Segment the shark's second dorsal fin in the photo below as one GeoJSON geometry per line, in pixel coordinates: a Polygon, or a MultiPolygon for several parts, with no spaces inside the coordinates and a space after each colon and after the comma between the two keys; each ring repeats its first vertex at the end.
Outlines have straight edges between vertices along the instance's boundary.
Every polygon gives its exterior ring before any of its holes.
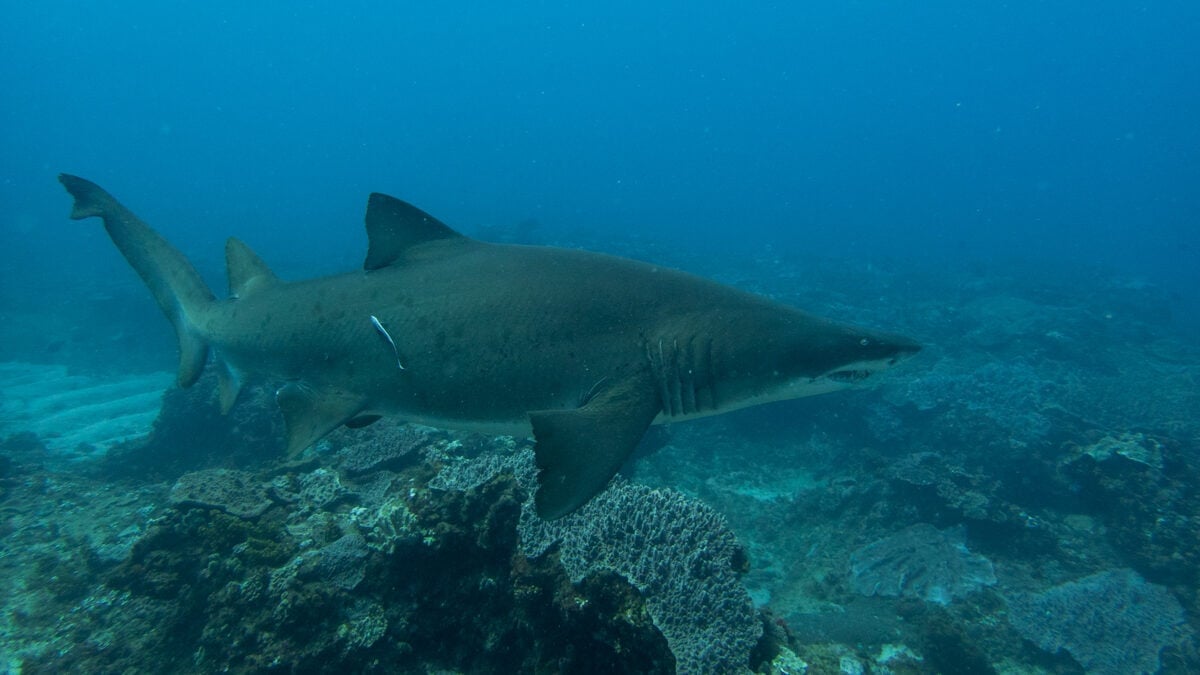
{"type": "Polygon", "coordinates": [[[372,193],[369,198],[366,216],[366,226],[369,243],[368,252],[363,268],[368,271],[388,266],[397,261],[408,248],[426,242],[442,239],[461,239],[462,235],[432,216],[404,201],[379,193],[372,193]]]}
{"type": "Polygon", "coordinates": [[[243,241],[230,237],[226,243],[226,256],[229,291],[231,297],[243,297],[261,288],[277,284],[278,279],[262,260],[243,241]]]}

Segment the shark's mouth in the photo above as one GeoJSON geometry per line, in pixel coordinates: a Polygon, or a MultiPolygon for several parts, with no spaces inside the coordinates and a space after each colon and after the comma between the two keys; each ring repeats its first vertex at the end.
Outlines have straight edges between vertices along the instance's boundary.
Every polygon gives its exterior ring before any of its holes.
{"type": "Polygon", "coordinates": [[[864,369],[847,369],[830,372],[823,377],[836,382],[850,384],[862,381],[870,377],[872,371],[864,369]]]}
{"type": "Polygon", "coordinates": [[[850,385],[860,383],[875,374],[887,370],[902,358],[894,356],[888,359],[858,361],[845,364],[841,367],[826,373],[818,378],[841,385],[850,385]]]}

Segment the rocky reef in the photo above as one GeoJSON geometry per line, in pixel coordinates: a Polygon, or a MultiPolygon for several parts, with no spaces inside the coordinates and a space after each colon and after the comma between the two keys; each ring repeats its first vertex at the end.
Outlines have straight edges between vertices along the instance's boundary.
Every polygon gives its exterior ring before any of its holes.
{"type": "MultiPolygon", "coordinates": [[[[620,484],[579,513],[553,525],[536,519],[531,506],[532,454],[525,443],[451,435],[384,422],[368,430],[339,432],[319,456],[298,464],[263,460],[254,471],[210,468],[185,472],[139,507],[148,516],[137,522],[122,555],[100,561],[83,541],[68,555],[55,557],[54,571],[80,564],[70,575],[72,588],[54,597],[74,603],[71,621],[52,621],[49,614],[26,614],[14,635],[28,640],[15,658],[23,672],[201,671],[268,672],[735,672],[768,662],[780,652],[739,580],[747,559],[721,517],[703,504],[674,492],[620,484]],[[32,640],[37,633],[54,635],[48,644],[32,640]]],[[[151,452],[166,431],[160,426],[153,441],[128,453],[151,452]]],[[[37,582],[25,569],[25,583],[37,582]]]]}

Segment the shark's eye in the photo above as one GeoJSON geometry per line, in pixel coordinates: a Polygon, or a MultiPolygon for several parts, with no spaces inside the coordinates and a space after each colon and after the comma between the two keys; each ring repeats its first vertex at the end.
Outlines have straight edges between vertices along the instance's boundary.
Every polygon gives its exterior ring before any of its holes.
{"type": "Polygon", "coordinates": [[[860,340],[860,346],[866,347],[870,345],[870,340],[866,338],[864,338],[860,340]]]}

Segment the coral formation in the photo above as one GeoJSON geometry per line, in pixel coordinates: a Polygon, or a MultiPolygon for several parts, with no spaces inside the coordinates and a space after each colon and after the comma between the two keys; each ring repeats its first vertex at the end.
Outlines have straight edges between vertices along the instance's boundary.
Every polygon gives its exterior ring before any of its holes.
{"type": "Polygon", "coordinates": [[[1175,589],[1187,605],[1200,610],[1200,458],[1194,447],[1138,432],[1114,436],[1106,434],[1082,446],[1069,445],[1059,470],[1077,497],[1105,526],[1108,541],[1123,553],[1128,564],[1153,581],[1175,589]]]}
{"type": "Polygon", "coordinates": [[[434,442],[437,437],[432,429],[386,420],[373,423],[369,434],[356,434],[354,440],[337,451],[336,458],[341,469],[351,476],[365,474],[385,469],[394,470],[402,468],[416,457],[418,452],[434,442]]]}
{"type": "MultiPolygon", "coordinates": [[[[516,529],[524,494],[511,479],[500,477],[467,492],[423,490],[415,496],[393,495],[411,505],[415,524],[436,537],[397,538],[390,554],[368,547],[363,537],[353,531],[306,552],[272,512],[250,522],[216,509],[172,508],[137,543],[127,559],[102,575],[101,595],[60,631],[77,648],[25,655],[22,668],[28,672],[58,671],[107,672],[126,670],[199,671],[352,671],[429,672],[449,669],[467,672],[622,671],[669,672],[674,662],[637,592],[615,577],[588,580],[573,587],[555,561],[528,561],[517,552],[516,529]],[[95,636],[115,630],[104,642],[95,636]],[[111,650],[114,639],[125,647],[111,650]]],[[[324,513],[353,530],[345,502],[331,502],[324,513]]]]}
{"type": "Polygon", "coordinates": [[[578,512],[551,524],[541,520],[527,507],[520,523],[521,546],[526,555],[537,556],[557,542],[559,560],[574,583],[600,573],[619,573],[644,595],[651,617],[669,643],[681,673],[725,673],[748,667],[748,655],[763,632],[748,594],[738,578],[746,559],[723,517],[701,503],[671,490],[657,490],[618,481],[578,512]]]}
{"type": "Polygon", "coordinates": [[[970,552],[965,546],[965,532],[961,526],[943,531],[923,522],[857,549],[850,558],[850,583],[852,588],[863,595],[906,596],[944,605],[986,586],[996,584],[996,577],[991,562],[982,556],[970,552]]]}
{"type": "Polygon", "coordinates": [[[299,574],[307,577],[321,580],[345,591],[353,591],[365,576],[365,560],[370,552],[363,536],[356,533],[349,533],[337,539],[313,553],[312,557],[305,561],[309,566],[308,570],[299,574]]]}
{"type": "Polygon", "coordinates": [[[1113,435],[1107,435],[1080,449],[1080,452],[1089,456],[1098,461],[1103,461],[1115,455],[1161,470],[1163,466],[1163,445],[1157,440],[1142,433],[1125,432],[1113,435]]]}
{"type": "Polygon", "coordinates": [[[335,471],[319,468],[311,472],[301,475],[298,481],[298,497],[300,508],[305,511],[320,511],[347,495],[347,490],[342,484],[339,476],[335,471]]]}
{"type": "Polygon", "coordinates": [[[185,474],[178,479],[169,494],[169,502],[174,506],[213,508],[244,518],[255,518],[263,514],[273,504],[264,486],[247,472],[227,469],[210,469],[185,474]]]}
{"type": "MultiPolygon", "coordinates": [[[[749,596],[739,577],[746,563],[742,549],[722,517],[710,508],[673,490],[655,490],[618,480],[576,513],[550,523],[537,517],[530,498],[523,505],[518,530],[521,550],[527,557],[538,558],[554,547],[560,564],[574,584],[606,574],[617,574],[633,585],[644,597],[650,617],[666,639],[681,672],[730,672],[747,667],[749,654],[763,633],[749,596]]],[[[531,489],[535,469],[531,450],[509,455],[489,455],[444,466],[432,485],[471,490],[489,475],[512,474],[531,489]]]]}
{"type": "Polygon", "coordinates": [[[1132,673],[1157,673],[1160,666],[1159,654],[1165,647],[1178,644],[1186,636],[1184,611],[1176,599],[1165,589],[1147,582],[1132,569],[1120,569],[1102,572],[1034,594],[1016,594],[1008,600],[1010,622],[1024,637],[1050,653],[1064,649],[1090,673],[1101,675],[1120,675],[1132,673]]]}

